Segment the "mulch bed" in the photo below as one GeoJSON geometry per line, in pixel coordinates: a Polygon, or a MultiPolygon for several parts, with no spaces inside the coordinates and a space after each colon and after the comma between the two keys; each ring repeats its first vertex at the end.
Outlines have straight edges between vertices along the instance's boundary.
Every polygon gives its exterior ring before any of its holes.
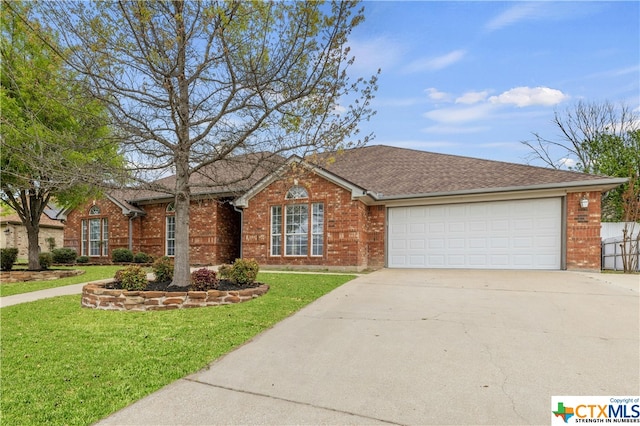
{"type": "MultiPolygon", "coordinates": [[[[173,285],[171,281],[159,282],[149,281],[147,285],[143,291],[156,291],[177,292],[192,291],[196,290],[189,286],[185,287],[181,286],[173,285]]],[[[236,291],[245,289],[258,287],[262,283],[255,282],[249,285],[239,285],[227,280],[221,279],[217,288],[203,289],[196,289],[199,291],[213,290],[230,291],[236,291]]],[[[113,282],[105,285],[105,288],[112,289],[122,289],[121,283],[117,282],[113,282]]]]}

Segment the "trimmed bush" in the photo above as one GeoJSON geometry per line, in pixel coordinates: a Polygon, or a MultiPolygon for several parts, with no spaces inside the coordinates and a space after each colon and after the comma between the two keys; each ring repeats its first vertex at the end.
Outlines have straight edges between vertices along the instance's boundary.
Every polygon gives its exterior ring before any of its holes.
{"type": "Polygon", "coordinates": [[[70,248],[58,248],[60,249],[55,249],[50,252],[52,257],[53,263],[62,264],[69,264],[74,263],[77,257],[77,253],[74,249],[70,248]]]}
{"type": "Polygon", "coordinates": [[[4,248],[0,250],[0,269],[3,271],[11,271],[17,259],[18,253],[18,248],[4,248]]]}
{"type": "Polygon", "coordinates": [[[229,281],[231,277],[231,273],[232,265],[227,264],[223,264],[218,267],[218,274],[221,279],[229,279],[229,281]]]}
{"type": "Polygon", "coordinates": [[[165,282],[172,281],[173,277],[174,267],[172,261],[169,257],[164,256],[164,257],[159,258],[153,263],[152,268],[154,274],[156,278],[156,282],[165,282]]]}
{"type": "Polygon", "coordinates": [[[39,254],[39,260],[40,266],[42,270],[48,270],[51,266],[53,262],[53,257],[52,253],[45,252],[39,254]]]}
{"type": "Polygon", "coordinates": [[[118,263],[129,263],[133,261],[133,253],[131,250],[123,248],[117,248],[112,251],[112,261],[118,263]]]}
{"type": "Polygon", "coordinates": [[[219,286],[219,281],[216,272],[212,270],[205,268],[201,268],[191,273],[191,289],[197,291],[205,291],[211,289],[217,289],[219,286]]]}
{"type": "Polygon", "coordinates": [[[139,252],[134,255],[133,260],[134,263],[150,263],[151,261],[151,257],[147,254],[143,252],[139,252]]]}
{"type": "Polygon", "coordinates": [[[89,259],[90,260],[88,256],[80,256],[76,259],[76,263],[82,264],[86,264],[89,263],[89,259]]]}
{"type": "Polygon", "coordinates": [[[231,268],[229,279],[233,282],[239,285],[250,285],[254,283],[257,277],[259,270],[259,265],[257,261],[253,259],[237,259],[234,263],[231,268]]]}
{"type": "Polygon", "coordinates": [[[147,285],[147,280],[145,271],[139,266],[132,265],[116,272],[114,279],[121,284],[122,288],[128,290],[143,290],[147,285]]]}

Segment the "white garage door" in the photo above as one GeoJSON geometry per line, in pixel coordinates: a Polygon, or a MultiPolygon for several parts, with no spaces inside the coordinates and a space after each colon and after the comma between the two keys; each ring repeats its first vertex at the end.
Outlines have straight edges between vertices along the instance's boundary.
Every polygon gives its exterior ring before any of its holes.
{"type": "Polygon", "coordinates": [[[544,199],[490,202],[428,206],[399,207],[389,208],[388,229],[388,266],[394,268],[465,268],[508,269],[561,269],[561,198],[544,199]]]}

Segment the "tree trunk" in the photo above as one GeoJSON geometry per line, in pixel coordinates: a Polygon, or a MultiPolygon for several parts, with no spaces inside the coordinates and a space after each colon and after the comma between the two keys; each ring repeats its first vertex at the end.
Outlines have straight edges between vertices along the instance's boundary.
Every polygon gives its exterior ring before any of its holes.
{"type": "Polygon", "coordinates": [[[187,183],[188,175],[184,176],[179,172],[177,176],[176,188],[178,192],[175,201],[175,243],[174,274],[173,285],[182,286],[188,286],[190,283],[189,234],[190,206],[190,190],[187,183]]]}
{"type": "Polygon", "coordinates": [[[39,258],[40,253],[41,249],[39,245],[39,219],[37,223],[26,224],[27,235],[28,239],[28,269],[35,271],[41,269],[39,258]]]}
{"type": "Polygon", "coordinates": [[[189,126],[190,117],[189,86],[185,77],[186,65],[186,48],[185,43],[187,36],[183,18],[184,3],[177,1],[173,3],[175,9],[176,31],[178,42],[176,72],[178,95],[176,104],[174,105],[178,120],[176,129],[178,141],[174,155],[176,172],[175,225],[175,242],[176,246],[174,262],[174,277],[173,284],[179,286],[188,286],[190,282],[189,236],[190,228],[190,188],[189,184],[190,174],[190,133],[189,126]]]}

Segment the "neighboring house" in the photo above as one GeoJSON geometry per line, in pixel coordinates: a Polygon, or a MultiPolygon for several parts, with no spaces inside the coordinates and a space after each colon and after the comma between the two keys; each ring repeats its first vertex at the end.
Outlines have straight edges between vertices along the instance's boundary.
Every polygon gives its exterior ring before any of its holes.
{"type": "MultiPolygon", "coordinates": [[[[600,194],[623,183],[622,179],[377,145],[345,151],[312,164],[296,156],[291,157],[273,173],[257,170],[249,179],[215,187],[203,185],[207,172],[194,177],[191,208],[190,255],[192,264],[215,264],[232,261],[236,257],[254,258],[263,266],[317,267],[335,269],[400,268],[600,269],[600,194]]],[[[123,247],[157,256],[174,254],[175,221],[171,196],[146,191],[119,191],[66,213],[65,244],[99,260],[108,261],[111,249],[123,247]]],[[[214,169],[217,176],[234,176],[221,164],[214,169]]]]}
{"type": "MultiPolygon", "coordinates": [[[[28,258],[28,240],[26,227],[22,223],[18,215],[14,213],[9,215],[0,217],[0,247],[5,248],[18,248],[18,258],[28,258]]],[[[43,253],[49,251],[49,243],[46,239],[53,238],[55,242],[55,247],[63,247],[64,225],[61,221],[54,219],[58,211],[47,208],[40,218],[39,245],[43,253]]]]}

